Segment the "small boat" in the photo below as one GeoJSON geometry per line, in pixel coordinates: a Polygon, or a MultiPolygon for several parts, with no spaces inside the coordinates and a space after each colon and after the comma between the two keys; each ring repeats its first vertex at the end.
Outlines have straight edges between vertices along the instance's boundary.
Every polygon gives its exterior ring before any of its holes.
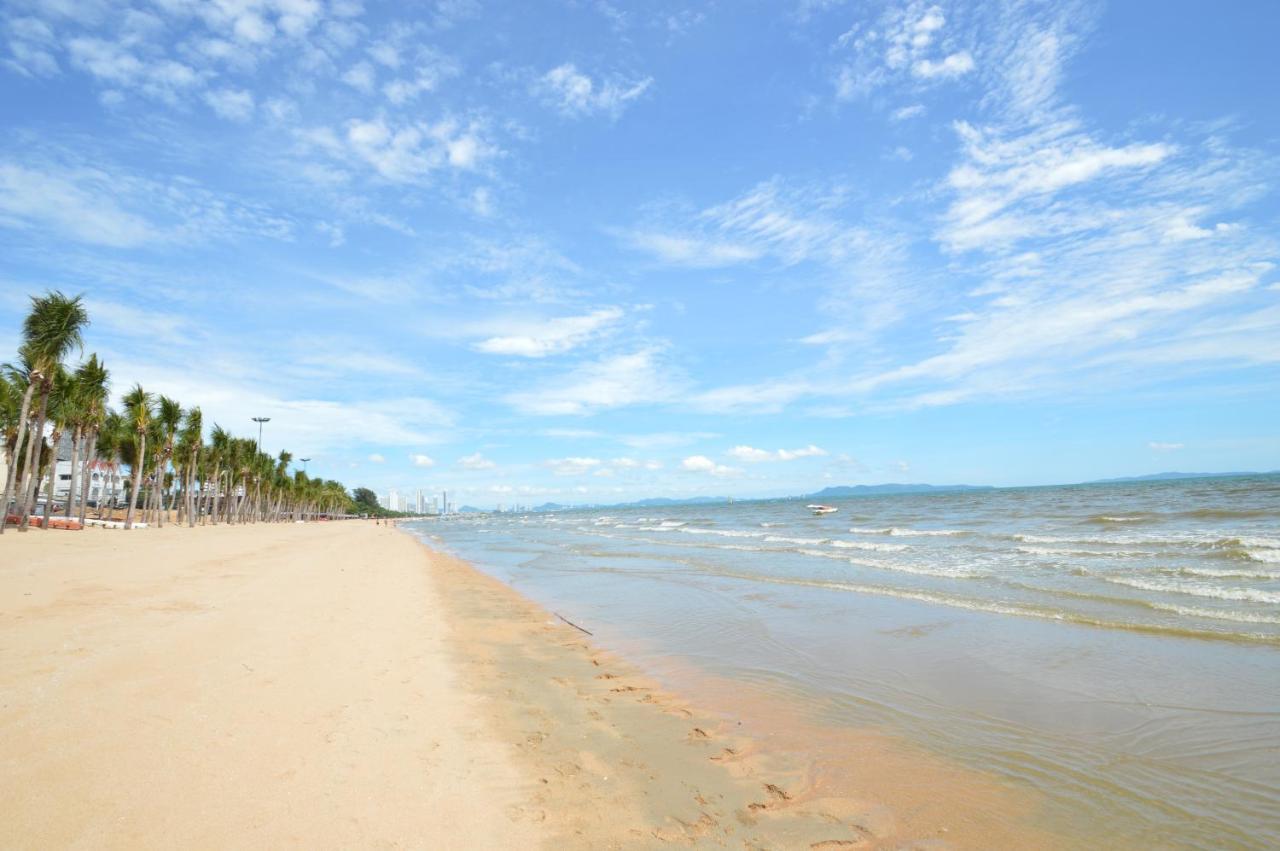
{"type": "Polygon", "coordinates": [[[838,511],[838,507],[820,504],[811,504],[806,506],[814,515],[819,516],[834,513],[838,511]]]}

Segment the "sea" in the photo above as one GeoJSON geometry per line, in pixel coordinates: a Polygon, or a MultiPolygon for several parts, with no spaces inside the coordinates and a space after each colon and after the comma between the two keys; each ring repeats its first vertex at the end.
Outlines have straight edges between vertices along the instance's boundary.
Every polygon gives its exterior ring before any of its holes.
{"type": "Polygon", "coordinates": [[[1112,847],[1280,848],[1280,475],[1271,475],[850,497],[830,501],[838,512],[815,517],[802,498],[532,513],[455,515],[406,525],[430,544],[467,560],[575,623],[658,678],[690,683],[689,670],[783,698],[828,727],[876,728],[1033,792],[1041,803],[1034,818],[1060,835],[1112,847]]]}

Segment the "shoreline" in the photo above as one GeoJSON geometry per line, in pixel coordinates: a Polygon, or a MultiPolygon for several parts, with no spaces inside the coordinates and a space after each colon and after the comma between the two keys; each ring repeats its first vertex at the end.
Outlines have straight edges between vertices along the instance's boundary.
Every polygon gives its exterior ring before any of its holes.
{"type": "MultiPolygon", "coordinates": [[[[1029,799],[870,733],[808,729],[783,718],[775,729],[740,727],[740,719],[692,706],[497,578],[431,548],[403,529],[350,520],[346,523],[32,533],[0,540],[0,685],[7,695],[0,716],[0,758],[6,767],[0,816],[24,846],[159,847],[163,846],[408,847],[562,848],[727,847],[741,848],[1052,847],[1058,843],[1022,825],[1029,799]],[[798,762],[787,736],[859,765],[850,776],[798,762]]],[[[741,692],[758,707],[767,697],[741,692]]]]}
{"type": "Polygon", "coordinates": [[[470,563],[434,549],[410,532],[401,529],[431,556],[433,574],[445,598],[465,679],[489,698],[486,722],[504,738],[517,742],[519,761],[540,778],[536,806],[524,815],[552,828],[556,847],[631,847],[645,841],[715,847],[878,848],[882,847],[1057,848],[1063,842],[1029,823],[1038,801],[1032,794],[944,760],[875,730],[818,727],[787,706],[786,700],[699,672],[701,695],[717,690],[726,697],[713,708],[696,704],[639,669],[623,655],[604,649],[575,625],[470,563]],[[628,805],[633,825],[621,830],[617,808],[628,805]]]}

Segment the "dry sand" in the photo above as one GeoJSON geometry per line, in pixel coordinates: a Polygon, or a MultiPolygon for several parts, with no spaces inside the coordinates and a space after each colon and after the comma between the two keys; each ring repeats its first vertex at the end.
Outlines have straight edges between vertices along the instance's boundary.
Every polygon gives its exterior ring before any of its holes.
{"type": "Polygon", "coordinates": [[[445,649],[447,630],[418,545],[385,527],[353,523],[158,530],[6,533],[0,541],[0,814],[6,848],[166,848],[529,848],[541,841],[538,827],[502,815],[523,797],[526,784],[509,753],[478,721],[477,700],[458,682],[445,649]]]}
{"type": "Polygon", "coordinates": [[[1050,841],[1020,823],[1034,801],[984,778],[859,732],[806,730],[798,721],[783,726],[789,737],[822,742],[823,759],[788,760],[742,734],[731,717],[687,706],[507,586],[386,526],[350,523],[6,534],[0,540],[0,820],[5,847],[592,848],[702,847],[765,848],[1049,847],[1050,841]]]}

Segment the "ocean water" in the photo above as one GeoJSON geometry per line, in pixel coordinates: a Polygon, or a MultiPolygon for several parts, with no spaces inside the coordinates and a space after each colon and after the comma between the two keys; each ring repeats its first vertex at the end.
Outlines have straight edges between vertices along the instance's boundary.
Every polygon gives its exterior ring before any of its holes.
{"type": "Polygon", "coordinates": [[[511,515],[464,515],[409,525],[421,536],[503,579],[657,673],[698,670],[791,700],[828,725],[876,726],[1037,792],[1045,803],[1037,817],[1062,834],[1129,847],[1280,848],[1280,476],[1267,476],[850,498],[833,502],[840,512],[815,518],[796,500],[511,515]]]}

